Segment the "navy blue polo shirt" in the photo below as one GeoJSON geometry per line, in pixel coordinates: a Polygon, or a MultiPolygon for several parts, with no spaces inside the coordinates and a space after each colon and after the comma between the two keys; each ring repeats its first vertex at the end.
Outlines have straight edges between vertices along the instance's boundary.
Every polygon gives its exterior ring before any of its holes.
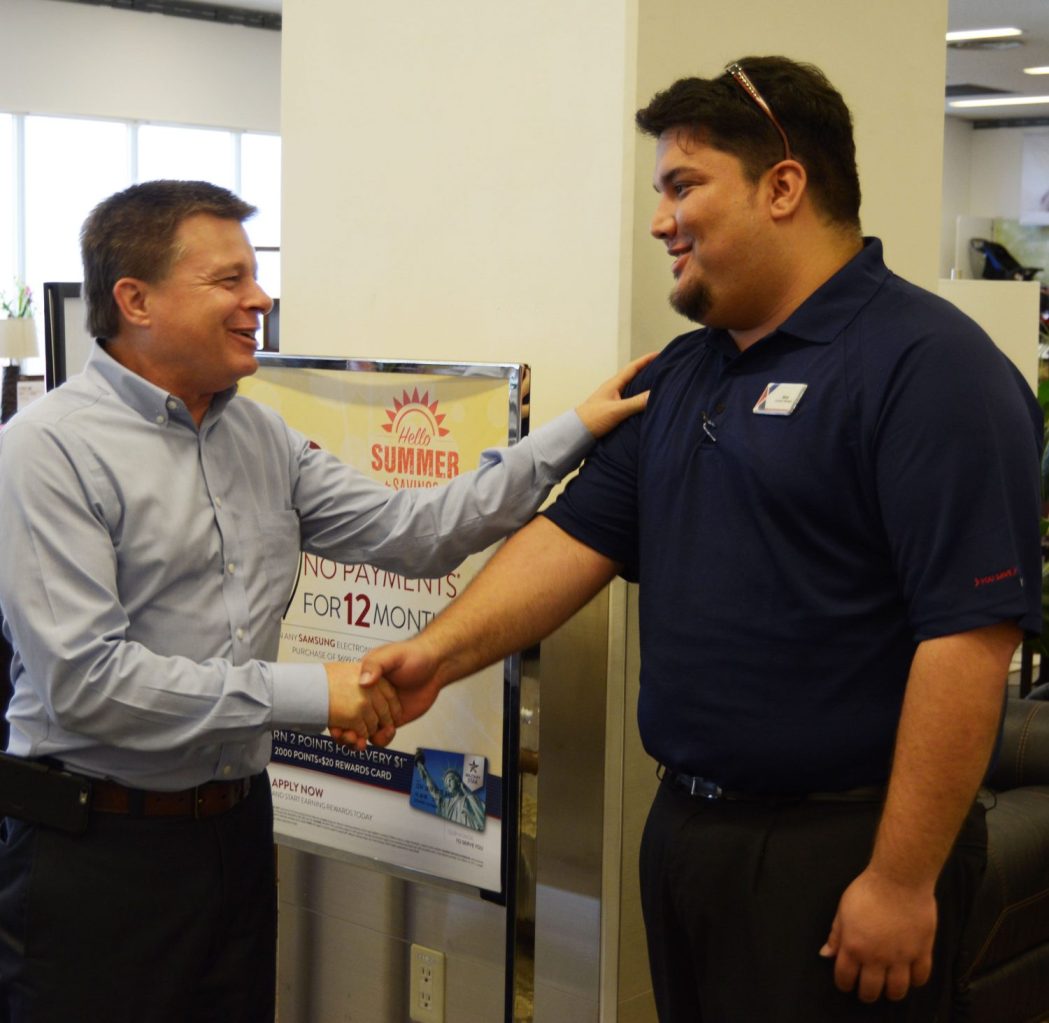
{"type": "Polygon", "coordinates": [[[641,680],[638,723],[647,752],[673,769],[710,778],[725,787],[755,792],[798,792],[850,788],[887,779],[905,683],[918,642],[1010,619],[1032,633],[1040,631],[1039,466],[1042,412],[1021,375],[976,324],[949,303],[900,279],[884,267],[880,242],[868,239],[862,252],[813,294],[778,330],[740,353],[726,331],[702,328],[676,338],[635,381],[634,390],[652,389],[648,408],[602,441],[547,516],[570,535],[623,565],[624,576],[640,581],[641,680]]]}

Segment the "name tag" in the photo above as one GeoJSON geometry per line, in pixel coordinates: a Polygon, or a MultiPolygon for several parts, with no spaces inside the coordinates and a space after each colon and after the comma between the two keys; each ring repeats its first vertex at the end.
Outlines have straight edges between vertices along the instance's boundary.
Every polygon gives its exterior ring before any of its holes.
{"type": "Polygon", "coordinates": [[[765,388],[761,396],[753,409],[754,414],[771,415],[789,415],[793,413],[807,388],[807,384],[801,383],[769,383],[765,388]]]}

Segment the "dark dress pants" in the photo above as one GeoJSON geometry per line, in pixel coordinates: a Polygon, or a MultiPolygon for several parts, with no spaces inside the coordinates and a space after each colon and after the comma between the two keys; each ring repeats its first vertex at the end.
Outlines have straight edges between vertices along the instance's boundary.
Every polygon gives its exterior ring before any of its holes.
{"type": "Polygon", "coordinates": [[[663,784],[659,788],[647,821],[641,849],[641,887],[652,978],[661,1023],[925,1023],[946,1023],[950,1018],[954,971],[961,933],[986,862],[986,831],[982,806],[973,807],[937,887],[939,921],[931,980],[899,1002],[860,1003],[855,993],[843,994],[833,984],[833,961],[818,954],[828,935],[841,893],[868,863],[881,810],[879,802],[704,802],[663,784]]]}
{"type": "Polygon", "coordinates": [[[157,817],[141,818],[94,813],[85,834],[77,836],[8,819],[3,822],[0,846],[0,1022],[15,1023],[274,1023],[276,906],[271,799],[265,774],[255,779],[248,797],[226,813],[202,820],[157,817]]]}

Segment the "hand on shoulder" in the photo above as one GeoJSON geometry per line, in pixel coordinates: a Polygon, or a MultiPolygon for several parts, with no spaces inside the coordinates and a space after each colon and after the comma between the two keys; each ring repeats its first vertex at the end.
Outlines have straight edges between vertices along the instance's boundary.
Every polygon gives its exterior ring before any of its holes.
{"type": "Polygon", "coordinates": [[[622,421],[644,410],[647,404],[649,392],[645,391],[626,398],[622,397],[623,391],[639,372],[656,358],[659,352],[651,352],[630,362],[603,384],[575,410],[589,431],[597,438],[609,432],[622,421]]]}

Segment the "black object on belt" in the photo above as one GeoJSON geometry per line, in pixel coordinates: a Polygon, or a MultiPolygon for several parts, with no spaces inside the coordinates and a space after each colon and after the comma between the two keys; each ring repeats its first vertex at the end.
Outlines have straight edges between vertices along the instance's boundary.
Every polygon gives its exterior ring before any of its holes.
{"type": "Polygon", "coordinates": [[[882,802],[886,792],[886,785],[867,786],[840,791],[814,792],[799,794],[785,794],[773,793],[759,794],[725,789],[712,780],[675,771],[660,765],[657,772],[663,783],[694,798],[709,801],[774,802],[795,802],[802,801],[825,802],[882,802]]]}
{"type": "Polygon", "coordinates": [[[145,790],[130,788],[109,780],[92,780],[90,806],[94,812],[140,817],[176,817],[207,818],[227,812],[243,800],[250,793],[251,777],[228,782],[213,781],[191,789],[170,792],[145,790]]]}

